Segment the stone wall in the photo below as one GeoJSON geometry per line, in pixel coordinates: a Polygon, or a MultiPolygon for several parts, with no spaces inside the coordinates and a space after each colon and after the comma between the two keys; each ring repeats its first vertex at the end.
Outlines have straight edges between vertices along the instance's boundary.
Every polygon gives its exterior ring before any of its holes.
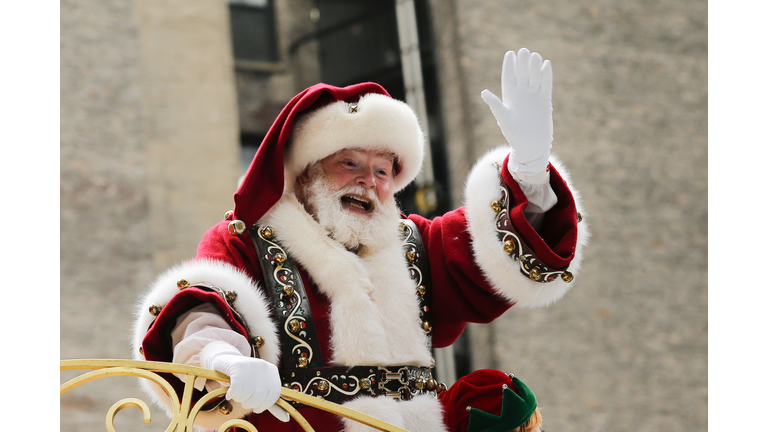
{"type": "Polygon", "coordinates": [[[682,431],[705,430],[707,419],[707,2],[671,0],[650,2],[586,1],[431,1],[438,45],[447,133],[453,200],[461,203],[463,182],[472,160],[504,141],[492,115],[478,95],[485,88],[500,93],[501,61],[505,50],[527,47],[553,61],[555,141],[552,149],[566,164],[582,196],[593,235],[585,263],[570,293],[552,307],[536,310],[513,309],[490,326],[472,326],[473,368],[492,367],[515,373],[535,391],[542,405],[546,430],[648,431],[655,430],[682,431]]]}
{"type": "MultiPolygon", "coordinates": [[[[129,347],[133,307],[141,294],[162,269],[194,256],[197,240],[232,207],[232,194],[239,174],[237,106],[225,2],[193,1],[109,1],[93,2],[62,1],[61,8],[61,293],[60,328],[61,358],[131,358],[129,347]]],[[[123,397],[141,396],[134,379],[124,378],[105,383],[93,382],[62,396],[61,430],[104,431],[104,418],[110,406],[123,397]]],[[[117,430],[139,430],[140,415],[130,410],[117,417],[117,430]]],[[[164,416],[157,412],[151,426],[163,429],[164,416]]],[[[63,380],[73,373],[62,373],[63,380]]]]}

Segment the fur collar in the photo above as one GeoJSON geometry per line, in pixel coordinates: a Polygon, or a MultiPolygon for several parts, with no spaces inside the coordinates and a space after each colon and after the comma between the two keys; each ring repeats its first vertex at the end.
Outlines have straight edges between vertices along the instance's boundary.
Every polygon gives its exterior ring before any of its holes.
{"type": "Polygon", "coordinates": [[[409,277],[397,226],[393,226],[392,237],[380,245],[359,255],[348,251],[339,243],[329,237],[326,232],[304,209],[293,193],[284,195],[260,221],[274,227],[277,240],[308,272],[320,291],[327,295],[331,303],[331,342],[334,349],[333,363],[343,365],[406,365],[433,366],[433,360],[426,344],[426,337],[420,326],[418,301],[415,284],[409,277]]]}

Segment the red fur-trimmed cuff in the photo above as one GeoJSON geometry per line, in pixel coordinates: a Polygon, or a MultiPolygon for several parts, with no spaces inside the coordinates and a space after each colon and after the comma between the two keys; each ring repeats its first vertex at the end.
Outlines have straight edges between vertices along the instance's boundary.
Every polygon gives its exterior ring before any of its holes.
{"type": "Polygon", "coordinates": [[[465,193],[467,213],[475,260],[497,293],[519,306],[528,307],[545,306],[559,299],[570,289],[570,282],[578,271],[582,258],[580,252],[588,237],[587,228],[584,222],[578,223],[577,213],[581,211],[577,192],[569,185],[567,177],[554,156],[550,158],[550,184],[559,202],[545,214],[538,232],[529,224],[523,213],[529,202],[519,185],[508,172],[505,165],[509,154],[508,148],[500,148],[486,154],[474,167],[469,177],[465,193]],[[513,257],[521,258],[508,243],[506,248],[504,242],[516,238],[515,247],[525,245],[526,252],[525,261],[515,261],[513,257]],[[507,225],[496,219],[500,212],[508,212],[507,225]],[[532,275],[530,269],[532,261],[536,261],[537,269],[532,275]],[[507,194],[510,202],[505,206],[501,201],[507,194]],[[546,267],[548,273],[539,278],[539,272],[546,267]],[[500,230],[496,222],[502,223],[504,229],[500,230]]]}
{"type": "Polygon", "coordinates": [[[233,329],[249,340],[256,335],[249,334],[241,318],[237,317],[233,311],[221,295],[212,291],[193,286],[184,289],[174,296],[160,311],[148,330],[142,342],[143,355],[147,361],[171,362],[173,358],[173,347],[169,337],[175,326],[179,317],[193,308],[204,303],[209,303],[215,306],[219,312],[233,329]]]}
{"type": "MultiPolygon", "coordinates": [[[[546,212],[542,225],[538,233],[525,218],[524,212],[529,202],[520,186],[513,178],[507,169],[500,169],[501,175],[510,193],[510,206],[508,210],[510,219],[515,231],[521,235],[537,257],[548,266],[557,269],[562,269],[567,267],[573,259],[577,240],[577,213],[574,199],[568,186],[555,168],[550,164],[548,168],[550,175],[550,185],[558,198],[558,202],[553,208],[546,212]]],[[[506,167],[509,156],[508,154],[501,166],[506,167]]]]}

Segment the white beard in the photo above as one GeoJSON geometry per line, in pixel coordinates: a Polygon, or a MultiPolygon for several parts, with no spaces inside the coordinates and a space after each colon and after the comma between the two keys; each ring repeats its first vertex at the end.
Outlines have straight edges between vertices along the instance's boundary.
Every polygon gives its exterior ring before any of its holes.
{"type": "Polygon", "coordinates": [[[382,203],[371,190],[360,186],[347,187],[336,191],[335,186],[331,183],[321,169],[310,169],[310,179],[304,190],[305,205],[309,207],[310,212],[322,227],[328,232],[330,237],[341,243],[349,250],[361,252],[374,250],[397,233],[400,214],[393,196],[391,196],[382,203]],[[345,210],[342,206],[341,197],[348,194],[358,194],[370,200],[374,206],[373,211],[369,214],[360,214],[345,210]]]}

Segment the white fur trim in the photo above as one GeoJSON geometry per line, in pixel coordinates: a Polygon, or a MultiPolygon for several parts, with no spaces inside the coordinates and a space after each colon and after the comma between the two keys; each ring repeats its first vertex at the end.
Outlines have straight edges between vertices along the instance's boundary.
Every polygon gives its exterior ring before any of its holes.
{"type": "MultiPolygon", "coordinates": [[[[384,397],[373,398],[367,397],[359,398],[344,404],[344,406],[367,414],[407,430],[415,432],[448,432],[443,420],[442,406],[437,399],[429,395],[416,396],[411,401],[397,401],[384,397]]],[[[345,432],[375,432],[372,427],[344,418],[345,432]]]]}
{"type": "MultiPolygon", "coordinates": [[[[132,345],[133,358],[137,360],[145,360],[138,350],[154,317],[147,311],[152,304],[165,305],[179,291],[176,284],[179,279],[186,279],[193,285],[206,282],[226,290],[233,290],[239,293],[233,305],[244,319],[252,336],[261,335],[265,340],[265,344],[259,351],[260,358],[278,365],[280,354],[279,340],[276,327],[270,317],[270,306],[268,300],[248,276],[226,263],[209,260],[195,260],[172,268],[160,275],[141,299],[135,312],[132,345]]],[[[217,410],[210,412],[202,412],[198,415],[196,424],[205,428],[216,429],[225,421],[244,416],[250,411],[233,402],[233,412],[225,416],[217,410]]],[[[171,405],[165,392],[157,385],[145,379],[140,379],[140,385],[155,403],[171,415],[171,405]]]]}
{"type": "MultiPolygon", "coordinates": [[[[497,293],[520,307],[539,307],[548,305],[558,300],[570,289],[574,282],[566,283],[560,279],[547,283],[534,282],[522,275],[517,262],[513,261],[504,251],[498,239],[495,224],[495,215],[489,204],[500,197],[499,192],[500,177],[498,171],[509,151],[508,147],[502,147],[489,152],[476,163],[470,174],[465,191],[465,198],[470,232],[473,238],[472,249],[476,260],[497,293]]],[[[578,224],[578,237],[574,257],[568,269],[576,277],[583,259],[582,249],[587,244],[589,233],[587,223],[583,221],[578,224]]],[[[577,211],[585,215],[579,194],[570,184],[569,176],[556,157],[552,154],[550,161],[567,184],[573,196],[577,211]]]]}
{"type": "Polygon", "coordinates": [[[415,283],[410,279],[399,238],[398,225],[393,226],[391,239],[366,255],[360,256],[348,251],[338,242],[328,237],[327,233],[304,209],[293,194],[285,194],[261,221],[273,227],[277,239],[297,261],[306,268],[320,291],[327,295],[331,303],[331,341],[334,352],[333,363],[349,366],[360,365],[406,365],[433,366],[433,360],[426,346],[426,337],[420,326],[418,301],[415,283]]]}
{"type": "Polygon", "coordinates": [[[358,111],[354,113],[349,112],[350,104],[343,101],[335,102],[307,114],[296,121],[291,137],[291,142],[286,151],[285,162],[285,191],[291,190],[296,177],[310,164],[347,148],[381,149],[393,152],[397,156],[401,169],[394,182],[396,192],[414,180],[422,165],[425,141],[424,134],[412,109],[405,103],[383,95],[371,93],[361,97],[357,103],[358,111]]]}

